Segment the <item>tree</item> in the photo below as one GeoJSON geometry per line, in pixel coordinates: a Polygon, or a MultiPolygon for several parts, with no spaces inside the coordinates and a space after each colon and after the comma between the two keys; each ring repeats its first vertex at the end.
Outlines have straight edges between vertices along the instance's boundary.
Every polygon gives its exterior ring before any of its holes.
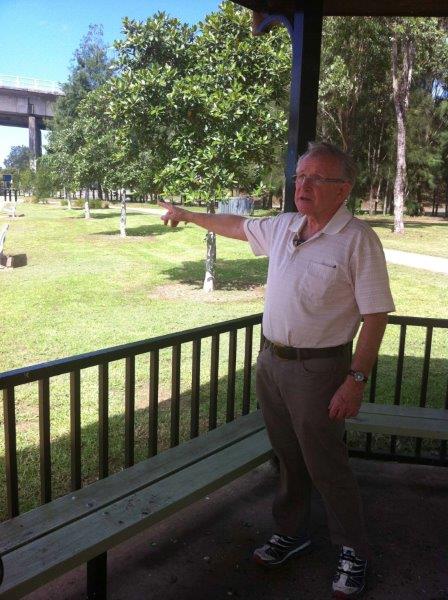
{"type": "Polygon", "coordinates": [[[8,169],[15,169],[18,171],[22,170],[29,169],[30,159],[30,154],[28,146],[12,146],[9,154],[4,160],[4,166],[8,169]]]}
{"type": "Polygon", "coordinates": [[[321,68],[318,122],[318,131],[321,138],[329,140],[347,150],[356,158],[359,172],[353,195],[364,196],[368,193],[372,212],[379,194],[385,168],[389,160],[393,121],[390,82],[388,74],[390,58],[390,32],[383,20],[376,18],[331,18],[324,19],[321,68]]]}
{"type": "Polygon", "coordinates": [[[78,108],[82,100],[92,91],[104,84],[110,77],[112,73],[111,62],[107,54],[107,47],[103,40],[103,29],[101,25],[91,24],[86,35],[82,39],[79,46],[74,53],[68,81],[62,84],[63,95],[56,101],[54,118],[52,122],[52,128],[63,128],[67,126],[67,121],[76,117],[78,113],[78,108]]]}
{"type": "Polygon", "coordinates": [[[419,62],[418,67],[421,71],[433,70],[433,79],[436,74],[441,56],[446,57],[446,44],[445,35],[437,19],[417,18],[393,18],[390,23],[392,40],[391,55],[393,94],[397,126],[397,150],[396,173],[394,188],[394,233],[399,234],[404,233],[403,214],[404,210],[407,180],[406,159],[406,120],[409,102],[412,79],[416,60],[419,62]]]}
{"type": "Polygon", "coordinates": [[[94,103],[98,98],[93,94],[112,76],[111,62],[107,55],[107,48],[102,39],[102,26],[90,25],[88,33],[84,37],[74,55],[69,80],[62,86],[65,95],[57,101],[48,143],[49,165],[57,172],[61,173],[61,182],[68,191],[68,197],[76,189],[85,188],[85,217],[90,219],[89,195],[91,186],[98,181],[99,164],[103,158],[101,141],[107,133],[102,129],[104,121],[99,110],[94,111],[94,103]],[[83,100],[86,104],[82,110],[83,100]]]}
{"type": "MultiPolygon", "coordinates": [[[[279,108],[280,101],[288,86],[290,65],[289,46],[285,30],[278,29],[265,36],[254,38],[250,33],[250,13],[231,2],[223,2],[220,11],[207,16],[190,50],[192,61],[184,77],[177,80],[168,96],[173,117],[171,144],[175,154],[160,172],[159,180],[167,192],[184,194],[187,201],[204,200],[210,212],[214,212],[215,200],[226,197],[234,187],[250,191],[258,185],[267,167],[274,164],[277,148],[283,146],[286,136],[286,116],[279,108]]],[[[204,282],[204,291],[214,290],[216,247],[215,234],[209,232],[206,237],[207,243],[206,272],[204,282]]]]}
{"type": "MultiPolygon", "coordinates": [[[[142,24],[125,19],[123,25],[126,38],[117,43],[117,76],[109,82],[109,112],[116,125],[114,129],[135,176],[145,167],[145,185],[169,195],[181,195],[189,202],[198,200],[207,202],[208,210],[213,211],[216,200],[227,196],[232,188],[239,187],[249,191],[259,185],[269,166],[274,164],[285,139],[286,121],[283,107],[289,81],[290,57],[286,31],[279,29],[263,38],[254,38],[251,34],[249,12],[225,1],[219,12],[209,15],[197,30],[159,13],[142,24]]],[[[216,250],[214,233],[207,234],[207,256],[204,289],[213,289],[216,250]]]]}

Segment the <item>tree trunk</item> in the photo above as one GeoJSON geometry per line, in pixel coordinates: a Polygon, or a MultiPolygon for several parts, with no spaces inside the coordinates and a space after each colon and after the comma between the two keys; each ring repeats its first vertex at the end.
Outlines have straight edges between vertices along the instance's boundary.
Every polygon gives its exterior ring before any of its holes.
{"type": "Polygon", "coordinates": [[[98,187],[98,196],[99,200],[103,200],[103,190],[101,185],[99,182],[98,187]]]}
{"type": "MultiPolygon", "coordinates": [[[[213,292],[215,288],[215,275],[216,253],[216,234],[212,232],[208,231],[206,235],[207,251],[205,265],[205,274],[203,286],[203,291],[208,292],[213,292]]],[[[215,213],[214,201],[208,205],[208,213],[215,213]]]]}
{"type": "Polygon", "coordinates": [[[121,202],[120,223],[120,237],[126,237],[126,215],[127,217],[126,210],[126,196],[125,194],[121,194],[121,202]]]}
{"type": "Polygon", "coordinates": [[[394,103],[397,123],[397,155],[396,174],[394,188],[394,234],[404,234],[403,216],[404,210],[406,183],[406,114],[409,103],[409,94],[412,77],[414,46],[410,32],[398,33],[398,28],[394,26],[392,38],[392,71],[394,103]]]}
{"type": "Polygon", "coordinates": [[[84,205],[85,213],[85,219],[89,219],[91,218],[89,200],[89,190],[90,189],[86,188],[85,193],[85,201],[84,205]]]}
{"type": "Polygon", "coordinates": [[[394,233],[399,234],[404,234],[404,225],[403,220],[406,177],[406,134],[403,116],[402,113],[397,113],[397,157],[396,174],[394,186],[394,233]]]}
{"type": "Polygon", "coordinates": [[[71,198],[71,194],[69,190],[67,193],[67,209],[70,210],[72,209],[71,198]]]}

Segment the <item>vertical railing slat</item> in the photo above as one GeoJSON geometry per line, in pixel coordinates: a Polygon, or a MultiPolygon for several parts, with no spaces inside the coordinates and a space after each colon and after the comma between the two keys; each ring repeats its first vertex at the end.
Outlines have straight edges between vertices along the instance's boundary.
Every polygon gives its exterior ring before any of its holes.
{"type": "Polygon", "coordinates": [[[210,396],[209,419],[209,430],[215,429],[217,425],[217,411],[218,389],[219,361],[219,334],[212,335],[211,352],[210,381],[210,396]]]}
{"type": "Polygon", "coordinates": [[[181,348],[180,344],[175,344],[172,349],[172,378],[171,401],[171,416],[170,439],[170,447],[176,447],[179,443],[179,430],[180,408],[180,372],[181,352],[181,348]]]}
{"type": "Polygon", "coordinates": [[[191,395],[191,406],[190,429],[190,437],[195,439],[199,434],[199,419],[200,397],[200,369],[201,347],[201,339],[193,340],[192,357],[192,372],[191,395]]]}
{"type": "Polygon", "coordinates": [[[233,421],[235,417],[235,396],[236,362],[237,340],[237,330],[232,330],[229,334],[229,343],[227,385],[227,395],[226,418],[226,423],[233,421]]]}
{"type": "MultiPolygon", "coordinates": [[[[447,456],[447,442],[448,441],[444,440],[441,442],[440,449],[440,461],[442,464],[446,462],[447,456]]],[[[447,379],[447,383],[446,387],[445,396],[444,408],[448,411],[448,377],[447,379]]]]}
{"type": "Polygon", "coordinates": [[[18,477],[17,464],[16,435],[15,398],[15,391],[14,387],[9,387],[3,390],[4,420],[5,450],[6,486],[7,490],[7,503],[8,517],[13,518],[19,514],[18,477]]]}
{"type": "Polygon", "coordinates": [[[159,380],[159,350],[153,350],[150,354],[150,366],[149,401],[149,412],[148,435],[148,457],[156,456],[158,449],[158,402],[159,380]]]}
{"type": "Polygon", "coordinates": [[[40,499],[42,504],[50,502],[52,494],[51,489],[51,455],[50,432],[50,394],[49,377],[38,381],[39,407],[39,443],[40,465],[40,499]]]}
{"type": "Polygon", "coordinates": [[[125,369],[125,459],[124,463],[126,468],[132,466],[134,463],[134,442],[135,420],[135,356],[129,356],[126,358],[125,369]]]}
{"type": "Polygon", "coordinates": [[[245,339],[244,362],[243,394],[242,403],[242,414],[245,415],[250,412],[251,381],[252,365],[253,332],[253,326],[248,326],[245,330],[245,339]]]}
{"type": "MultiPolygon", "coordinates": [[[[431,351],[433,330],[433,326],[427,326],[426,331],[425,349],[424,356],[423,364],[421,385],[420,392],[420,407],[425,407],[427,398],[427,389],[429,373],[429,367],[431,351]]],[[[417,438],[415,445],[415,455],[418,459],[421,455],[422,438],[417,438]]]]}
{"type": "MultiPolygon", "coordinates": [[[[400,326],[399,352],[398,353],[396,375],[395,385],[394,400],[394,405],[399,405],[401,401],[401,394],[403,374],[404,358],[405,347],[406,337],[406,325],[404,324],[400,326]]],[[[396,450],[397,436],[391,435],[390,450],[391,454],[396,454],[396,450]]]]}
{"type": "Polygon", "coordinates": [[[107,477],[109,473],[108,462],[109,464],[109,433],[108,429],[109,419],[109,367],[108,363],[99,364],[98,379],[98,420],[98,475],[100,479],[107,477]]]}
{"type": "MultiPolygon", "coordinates": [[[[369,398],[369,403],[374,403],[376,399],[377,374],[378,372],[378,358],[374,364],[370,377],[369,398]]],[[[366,437],[365,451],[368,456],[371,452],[372,440],[372,434],[367,432],[366,437]]]]}
{"type": "Polygon", "coordinates": [[[81,413],[80,392],[81,384],[80,369],[76,369],[70,373],[70,431],[71,453],[71,490],[74,491],[81,487],[81,413]]]}

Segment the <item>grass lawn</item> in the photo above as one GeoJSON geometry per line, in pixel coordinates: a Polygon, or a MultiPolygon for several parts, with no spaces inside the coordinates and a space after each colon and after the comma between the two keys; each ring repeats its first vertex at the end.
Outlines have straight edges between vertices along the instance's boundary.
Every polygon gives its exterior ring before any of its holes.
{"type": "Polygon", "coordinates": [[[422,217],[415,218],[409,217],[405,218],[405,231],[404,235],[397,235],[393,233],[393,216],[378,216],[367,216],[363,217],[374,229],[380,238],[383,244],[386,248],[436,256],[448,258],[448,220],[440,218],[422,217]]]}
{"type": "MultiPolygon", "coordinates": [[[[164,226],[156,215],[131,212],[128,216],[128,238],[118,237],[118,214],[116,209],[94,211],[92,220],[85,220],[81,210],[70,210],[53,205],[24,205],[17,211],[26,215],[12,222],[5,246],[6,253],[27,253],[27,267],[0,272],[0,283],[3,317],[0,333],[1,351],[0,371],[126,343],[262,311],[267,259],[253,257],[246,243],[218,238],[217,290],[208,296],[201,291],[204,269],[204,232],[191,224],[173,229],[164,226]]],[[[448,277],[428,272],[392,265],[389,269],[398,314],[448,318],[448,277]]],[[[17,432],[22,509],[38,503],[38,454],[37,450],[38,433],[37,384],[31,384],[17,389],[17,432]]],[[[68,376],[60,376],[51,381],[51,427],[54,495],[68,491],[69,457],[69,409],[68,376]]],[[[95,478],[97,403],[97,369],[86,369],[82,376],[83,476],[87,482],[95,478]]],[[[447,248],[448,230],[445,222],[408,227],[405,236],[390,239],[387,220],[374,225],[386,246],[415,251],[437,253],[431,248],[447,248]]],[[[123,461],[123,400],[124,364],[111,364],[110,381],[110,415],[111,471],[121,468],[123,461]]],[[[136,359],[136,460],[144,458],[147,433],[147,402],[148,356],[136,359]]],[[[415,403],[418,396],[416,377],[421,371],[424,342],[421,332],[409,332],[402,401],[415,403]]],[[[398,334],[398,328],[390,326],[382,346],[378,382],[379,397],[392,401],[398,334]]],[[[446,338],[437,332],[434,337],[428,404],[440,406],[447,382],[446,338]]],[[[160,394],[161,447],[167,444],[165,425],[169,420],[170,376],[170,353],[164,350],[161,354],[160,394]]],[[[191,346],[182,347],[182,436],[187,437],[191,346]]],[[[227,360],[227,338],[222,336],[219,401],[220,420],[225,413],[227,360]]],[[[204,341],[202,359],[203,429],[206,425],[209,360],[209,344],[204,341]]],[[[237,364],[237,397],[241,384],[243,343],[239,343],[237,364]]],[[[4,463],[0,460],[0,481],[4,480],[4,463]]],[[[7,219],[0,216],[0,227],[7,219]]],[[[0,494],[0,507],[5,505],[0,494]]]]}

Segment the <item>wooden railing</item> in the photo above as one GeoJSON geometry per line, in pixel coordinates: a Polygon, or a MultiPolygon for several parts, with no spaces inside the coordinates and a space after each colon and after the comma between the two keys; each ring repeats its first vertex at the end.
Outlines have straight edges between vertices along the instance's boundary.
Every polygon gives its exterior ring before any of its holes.
{"type": "Polygon", "coordinates": [[[180,383],[182,344],[192,342],[190,438],[196,437],[199,432],[199,394],[201,363],[201,341],[205,338],[211,338],[209,409],[208,428],[213,430],[217,425],[218,370],[221,334],[229,333],[227,381],[226,422],[235,419],[235,374],[238,331],[244,330],[244,359],[242,401],[242,414],[247,414],[250,408],[253,343],[253,327],[261,323],[262,314],[246,317],[115,347],[10,371],[0,374],[0,387],[3,391],[4,412],[6,480],[8,513],[10,517],[19,515],[19,505],[16,430],[16,387],[38,381],[40,476],[40,494],[41,504],[50,501],[52,497],[51,450],[50,437],[50,378],[63,374],[70,374],[70,424],[71,490],[80,489],[82,481],[81,460],[81,370],[91,367],[98,367],[98,478],[106,477],[109,472],[108,406],[109,394],[109,363],[120,360],[125,360],[124,417],[124,468],[134,464],[135,397],[135,360],[138,355],[149,353],[149,414],[148,457],[157,454],[159,390],[159,351],[171,347],[171,417],[169,446],[179,445],[179,429],[180,383]]]}
{"type": "MultiPolygon", "coordinates": [[[[182,352],[183,344],[192,343],[189,437],[194,438],[200,433],[200,391],[202,353],[200,344],[207,338],[211,339],[208,396],[208,430],[217,427],[219,358],[221,336],[228,333],[225,418],[227,423],[236,417],[235,406],[237,401],[240,414],[248,414],[251,405],[254,344],[254,328],[261,324],[262,314],[250,316],[63,359],[0,373],[0,387],[3,391],[3,417],[5,436],[5,466],[8,514],[11,518],[19,513],[19,493],[16,433],[16,388],[37,381],[39,413],[40,502],[45,503],[52,499],[52,481],[50,427],[50,381],[60,374],[69,374],[70,412],[70,468],[71,490],[79,489],[82,484],[81,455],[81,374],[84,369],[94,367],[98,368],[98,462],[97,475],[100,479],[109,475],[109,363],[121,360],[125,360],[124,405],[124,452],[123,467],[134,465],[135,429],[136,356],[149,353],[147,457],[154,456],[158,451],[159,372],[159,352],[163,349],[171,349],[171,391],[169,443],[171,447],[179,444],[182,352]],[[239,347],[243,353],[242,384],[240,388],[240,397],[236,398],[236,359],[239,347]],[[241,332],[244,332],[244,350],[241,342],[241,332]]],[[[388,329],[399,326],[395,373],[388,369],[388,399],[378,393],[379,374],[384,356],[380,356],[373,370],[368,391],[368,401],[401,404],[407,335],[410,327],[425,328],[425,342],[420,376],[414,373],[415,381],[419,382],[411,403],[421,406],[427,405],[433,335],[436,328],[442,330],[445,336],[442,346],[447,350],[448,319],[437,319],[390,316],[388,329]]],[[[412,441],[413,452],[401,453],[395,436],[389,436],[387,451],[374,449],[375,438],[370,434],[358,434],[355,440],[347,440],[354,453],[367,457],[377,457],[425,463],[448,464],[446,442],[439,442],[437,457],[424,455],[421,440],[412,441]]],[[[448,408],[448,388],[445,380],[445,393],[436,399],[437,408],[448,408]]],[[[261,328],[255,351],[263,343],[261,328]]],[[[448,371],[448,360],[443,358],[442,370],[448,371]]]]}

